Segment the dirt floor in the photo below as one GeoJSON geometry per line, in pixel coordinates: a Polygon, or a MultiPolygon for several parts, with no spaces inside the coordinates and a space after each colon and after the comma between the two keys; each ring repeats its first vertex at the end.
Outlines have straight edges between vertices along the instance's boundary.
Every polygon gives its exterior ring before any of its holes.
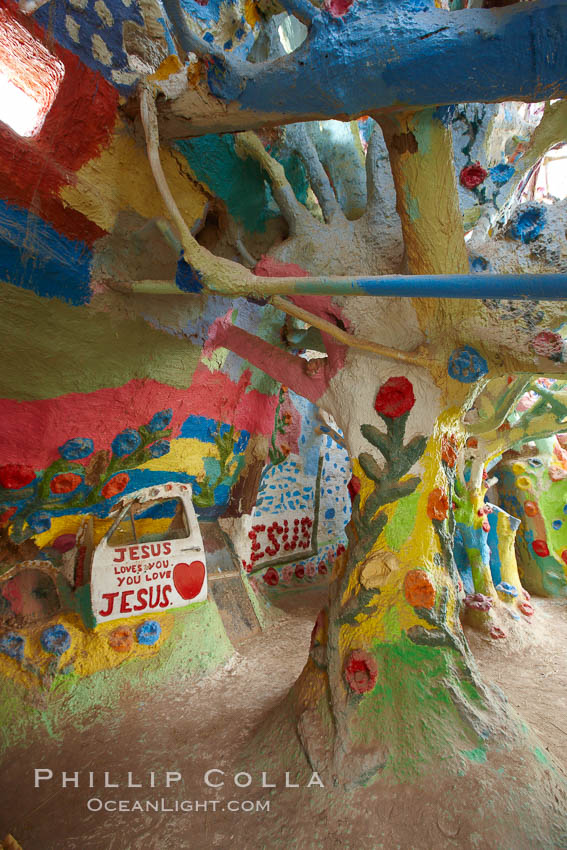
{"type": "MultiPolygon", "coordinates": [[[[269,631],[246,641],[226,667],[201,681],[124,700],[115,713],[115,723],[93,717],[90,727],[55,741],[46,735],[11,753],[0,767],[0,837],[10,832],[26,850],[201,850],[208,848],[255,850],[309,850],[316,847],[414,850],[414,843],[373,844],[371,838],[349,840],[314,832],[312,842],[299,844],[278,838],[277,830],[269,841],[255,842],[257,820],[272,817],[267,812],[226,811],[231,800],[257,800],[259,777],[255,777],[250,792],[234,786],[235,757],[269,711],[282,698],[301,671],[306,659],[313,620],[323,600],[320,590],[285,599],[282,605],[288,612],[269,631]],[[164,800],[165,812],[111,812],[88,810],[99,806],[93,800],[135,801],[164,800]],[[34,767],[53,770],[53,778],[34,789],[34,767]],[[61,771],[79,772],[79,788],[61,786],[61,771]],[[206,770],[225,770],[211,775],[213,781],[225,780],[225,787],[209,789],[202,780],[206,770]],[[193,813],[172,810],[181,800],[193,803],[193,813]],[[168,789],[166,771],[180,773],[180,782],[173,777],[168,789]],[[129,770],[131,784],[141,783],[142,789],[126,788],[129,770]],[[217,798],[221,810],[203,806],[217,798]],[[118,788],[104,788],[106,770],[107,784],[118,783],[118,788]]],[[[514,706],[538,734],[544,747],[567,768],[567,601],[537,600],[534,622],[525,627],[533,632],[532,644],[511,653],[504,643],[472,636],[471,642],[483,675],[500,686],[514,706]]],[[[438,839],[426,848],[501,847],[485,841],[470,845],[438,821],[438,839]]],[[[272,792],[262,792],[266,800],[272,792]]]]}

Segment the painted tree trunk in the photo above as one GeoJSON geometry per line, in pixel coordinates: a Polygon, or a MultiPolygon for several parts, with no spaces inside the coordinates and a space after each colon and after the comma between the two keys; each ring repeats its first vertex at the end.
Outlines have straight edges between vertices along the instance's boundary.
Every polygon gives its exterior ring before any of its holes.
{"type": "Polygon", "coordinates": [[[454,447],[437,427],[432,437],[405,438],[408,416],[416,416],[412,384],[404,377],[396,377],[383,384],[376,397],[376,413],[386,428],[363,424],[362,435],[385,459],[381,468],[370,451],[361,453],[353,463],[355,472],[349,486],[353,502],[352,520],[347,527],[349,550],[338,560],[333,575],[328,609],[321,613],[314,628],[309,662],[298,684],[298,703],[306,707],[298,719],[300,735],[314,767],[335,773],[348,783],[363,784],[380,773],[409,777],[439,759],[482,747],[487,710],[495,705],[479,678],[460,627],[456,569],[452,554],[453,520],[449,509],[454,481],[454,447]],[[333,739],[323,746],[323,729],[334,729],[333,739]],[[420,477],[410,472],[418,462],[425,469],[420,477]]]}
{"type": "Polygon", "coordinates": [[[463,274],[468,272],[468,261],[457,194],[451,130],[448,110],[440,108],[397,114],[379,118],[388,150],[397,199],[397,210],[401,220],[408,270],[414,274],[439,274],[454,273],[463,274]]]}
{"type": "Polygon", "coordinates": [[[516,533],[521,523],[519,519],[509,514],[505,511],[497,507],[493,507],[496,517],[496,525],[498,541],[498,553],[501,581],[513,586],[521,593],[522,589],[515,548],[516,533]]]}

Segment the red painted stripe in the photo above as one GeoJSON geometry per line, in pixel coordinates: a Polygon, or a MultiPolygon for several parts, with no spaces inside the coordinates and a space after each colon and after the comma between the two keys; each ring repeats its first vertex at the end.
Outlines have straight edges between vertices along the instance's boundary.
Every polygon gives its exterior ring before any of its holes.
{"type": "Polygon", "coordinates": [[[237,385],[220,372],[211,373],[205,366],[200,366],[195,374],[192,386],[188,390],[179,389],[151,380],[134,380],[121,387],[105,389],[86,394],[70,394],[51,399],[21,402],[10,400],[1,400],[2,416],[0,423],[0,464],[21,463],[32,466],[37,470],[44,468],[57,458],[59,448],[66,440],[78,437],[93,438],[96,450],[109,448],[116,434],[126,428],[148,423],[154,413],[167,407],[173,409],[172,438],[177,435],[183,422],[191,414],[219,419],[224,423],[234,424],[237,429],[270,435],[272,431],[277,400],[253,390],[245,392],[250,380],[250,372],[245,372],[237,385]]]}

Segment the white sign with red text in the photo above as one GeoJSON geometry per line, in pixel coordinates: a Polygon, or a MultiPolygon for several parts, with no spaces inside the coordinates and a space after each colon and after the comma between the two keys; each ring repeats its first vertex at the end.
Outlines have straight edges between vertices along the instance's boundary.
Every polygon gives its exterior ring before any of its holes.
{"type": "MultiPolygon", "coordinates": [[[[207,579],[205,555],[202,539],[192,503],[190,485],[175,483],[136,491],[122,501],[114,524],[96,548],[93,557],[91,576],[91,598],[93,612],[97,623],[146,614],[155,614],[205,600],[207,596],[207,579]],[[160,501],[171,502],[176,499],[182,506],[186,530],[167,540],[167,530],[157,542],[145,542],[144,537],[127,545],[109,545],[120,535],[116,532],[121,526],[128,530],[128,522],[135,511],[141,511],[146,503],[159,507],[160,501]]],[[[132,519],[132,536],[136,537],[136,525],[132,519]]]]}

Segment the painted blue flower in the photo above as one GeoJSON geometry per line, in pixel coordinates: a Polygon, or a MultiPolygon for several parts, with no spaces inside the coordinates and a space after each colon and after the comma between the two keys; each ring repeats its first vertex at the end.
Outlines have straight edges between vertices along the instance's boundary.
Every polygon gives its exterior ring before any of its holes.
{"type": "Polygon", "coordinates": [[[164,429],[168,427],[171,421],[173,414],[172,408],[168,408],[154,414],[148,426],[148,430],[152,432],[156,432],[164,429]]]}
{"type": "Polygon", "coordinates": [[[24,655],[25,637],[14,632],[8,632],[0,636],[0,652],[18,661],[22,660],[24,655]]]}
{"type": "Polygon", "coordinates": [[[488,366],[486,360],[473,348],[469,346],[463,346],[453,351],[449,359],[448,372],[450,377],[462,383],[473,383],[488,372],[488,366]]]}
{"type": "Polygon", "coordinates": [[[61,657],[69,648],[71,644],[71,638],[69,633],[65,627],[61,624],[56,624],[45,629],[42,633],[40,639],[41,646],[47,652],[61,657]]]}
{"type": "Polygon", "coordinates": [[[519,208],[510,221],[507,232],[507,236],[515,240],[525,243],[529,243],[535,240],[542,232],[546,224],[546,209],[542,204],[532,203],[528,203],[519,208]]]}
{"type": "Polygon", "coordinates": [[[240,454],[244,452],[248,444],[250,436],[249,431],[243,430],[236,441],[234,447],[234,454],[240,454]]]}
{"type": "Polygon", "coordinates": [[[515,172],[515,169],[511,164],[501,163],[489,169],[490,175],[493,182],[498,185],[502,185],[509,181],[515,172]]]}
{"type": "Polygon", "coordinates": [[[489,261],[480,255],[469,257],[469,266],[471,271],[475,273],[480,273],[488,271],[491,267],[489,261]]]}
{"type": "Polygon", "coordinates": [[[51,517],[44,511],[39,511],[30,515],[27,519],[28,525],[35,533],[40,534],[50,529],[51,525],[51,517]]]}
{"type": "Polygon", "coordinates": [[[93,452],[94,448],[93,440],[89,438],[77,438],[66,441],[63,445],[59,447],[58,451],[63,458],[67,460],[76,460],[85,458],[93,452]]]}
{"type": "Polygon", "coordinates": [[[113,452],[116,456],[121,457],[132,453],[140,446],[142,441],[139,432],[129,427],[117,435],[112,442],[111,446],[113,452]]]}
{"type": "Polygon", "coordinates": [[[518,592],[517,588],[513,585],[503,581],[496,586],[496,590],[501,593],[512,598],[518,597],[518,592]]]}
{"type": "Polygon", "coordinates": [[[561,529],[562,525],[563,524],[561,520],[557,519],[552,522],[552,526],[554,530],[557,530],[561,529]]]}
{"type": "Polygon", "coordinates": [[[166,440],[160,440],[149,447],[149,454],[154,458],[158,458],[163,456],[170,451],[170,442],[166,440]]]}
{"type": "Polygon", "coordinates": [[[143,623],[136,628],[137,643],[145,645],[153,645],[158,641],[161,634],[161,626],[157,621],[149,620],[143,623]]]}

